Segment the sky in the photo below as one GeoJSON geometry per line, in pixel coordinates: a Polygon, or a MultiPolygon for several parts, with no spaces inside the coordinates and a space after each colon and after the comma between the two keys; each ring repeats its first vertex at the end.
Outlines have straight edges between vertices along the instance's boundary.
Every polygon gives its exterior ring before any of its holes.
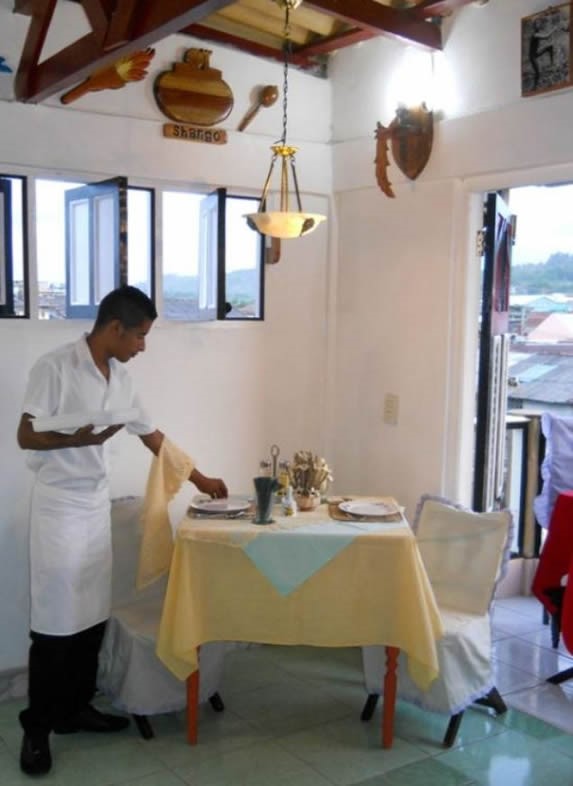
{"type": "Polygon", "coordinates": [[[573,184],[554,186],[534,186],[511,189],[509,203],[510,209],[517,217],[516,238],[512,258],[513,264],[525,264],[545,262],[552,253],[561,252],[573,254],[573,184]]]}

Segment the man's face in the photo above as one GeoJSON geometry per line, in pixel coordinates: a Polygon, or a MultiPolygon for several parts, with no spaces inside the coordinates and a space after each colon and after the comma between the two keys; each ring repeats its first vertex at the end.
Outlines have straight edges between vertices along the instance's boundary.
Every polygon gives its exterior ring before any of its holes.
{"type": "Polygon", "coordinates": [[[118,321],[116,327],[116,337],[113,355],[117,360],[124,363],[128,361],[139,353],[145,351],[145,339],[153,323],[152,320],[144,320],[140,325],[130,328],[126,328],[118,321]]]}

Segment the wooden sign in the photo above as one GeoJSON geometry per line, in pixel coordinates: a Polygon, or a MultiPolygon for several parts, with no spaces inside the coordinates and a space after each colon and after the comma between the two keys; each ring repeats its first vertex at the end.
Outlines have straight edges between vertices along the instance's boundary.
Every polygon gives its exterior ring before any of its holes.
{"type": "Polygon", "coordinates": [[[233,107],[233,96],[230,86],[222,79],[221,71],[210,67],[209,62],[211,51],[203,49],[190,49],[185,52],[183,63],[174,63],[171,70],[160,74],[155,81],[154,86],[155,98],[160,109],[169,119],[182,123],[189,123],[201,126],[212,126],[224,120],[230,113],[233,107]]]}
{"type": "Polygon", "coordinates": [[[227,144],[227,131],[220,129],[208,129],[186,125],[171,123],[167,123],[163,125],[163,137],[213,144],[227,144]]]}

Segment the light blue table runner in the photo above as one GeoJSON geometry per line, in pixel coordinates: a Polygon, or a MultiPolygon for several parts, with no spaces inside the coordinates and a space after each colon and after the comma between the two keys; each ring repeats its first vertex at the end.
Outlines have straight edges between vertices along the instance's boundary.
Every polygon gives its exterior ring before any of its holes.
{"type": "Polygon", "coordinates": [[[345,522],[328,520],[293,529],[276,530],[267,532],[263,531],[243,547],[245,553],[259,570],[284,597],[288,595],[325,565],[362,533],[371,533],[406,527],[406,522],[345,522]]]}

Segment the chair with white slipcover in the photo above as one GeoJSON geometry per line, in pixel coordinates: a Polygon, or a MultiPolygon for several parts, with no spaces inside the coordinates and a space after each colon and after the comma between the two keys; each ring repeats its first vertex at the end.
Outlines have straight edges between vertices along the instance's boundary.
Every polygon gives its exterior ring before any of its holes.
{"type": "MultiPolygon", "coordinates": [[[[497,584],[503,573],[509,557],[509,545],[511,541],[512,520],[510,512],[476,513],[439,497],[424,495],[419,502],[413,527],[422,558],[439,607],[445,634],[437,643],[440,674],[427,691],[421,691],[408,674],[407,659],[401,653],[398,668],[398,697],[429,711],[447,714],[451,717],[442,743],[447,747],[453,745],[465,709],[473,703],[489,706],[499,715],[508,709],[495,686],[492,670],[490,607],[497,584]]],[[[383,684],[384,664],[384,647],[364,647],[362,651],[365,681],[368,697],[362,712],[362,720],[370,720],[383,684]]]]}
{"type": "MultiPolygon", "coordinates": [[[[141,591],[135,589],[137,566],[141,537],[139,520],[143,501],[141,497],[125,497],[112,501],[112,538],[113,560],[112,608],[100,653],[98,676],[98,689],[107,696],[115,707],[132,715],[142,736],[147,740],[155,735],[147,716],[183,710],[187,704],[186,684],[178,679],[164,666],[155,653],[156,643],[166,584],[165,577],[141,591]]],[[[221,678],[225,653],[233,645],[217,642],[202,646],[200,655],[201,663],[200,701],[209,700],[215,711],[223,710],[224,706],[217,691],[221,678]]]]}

